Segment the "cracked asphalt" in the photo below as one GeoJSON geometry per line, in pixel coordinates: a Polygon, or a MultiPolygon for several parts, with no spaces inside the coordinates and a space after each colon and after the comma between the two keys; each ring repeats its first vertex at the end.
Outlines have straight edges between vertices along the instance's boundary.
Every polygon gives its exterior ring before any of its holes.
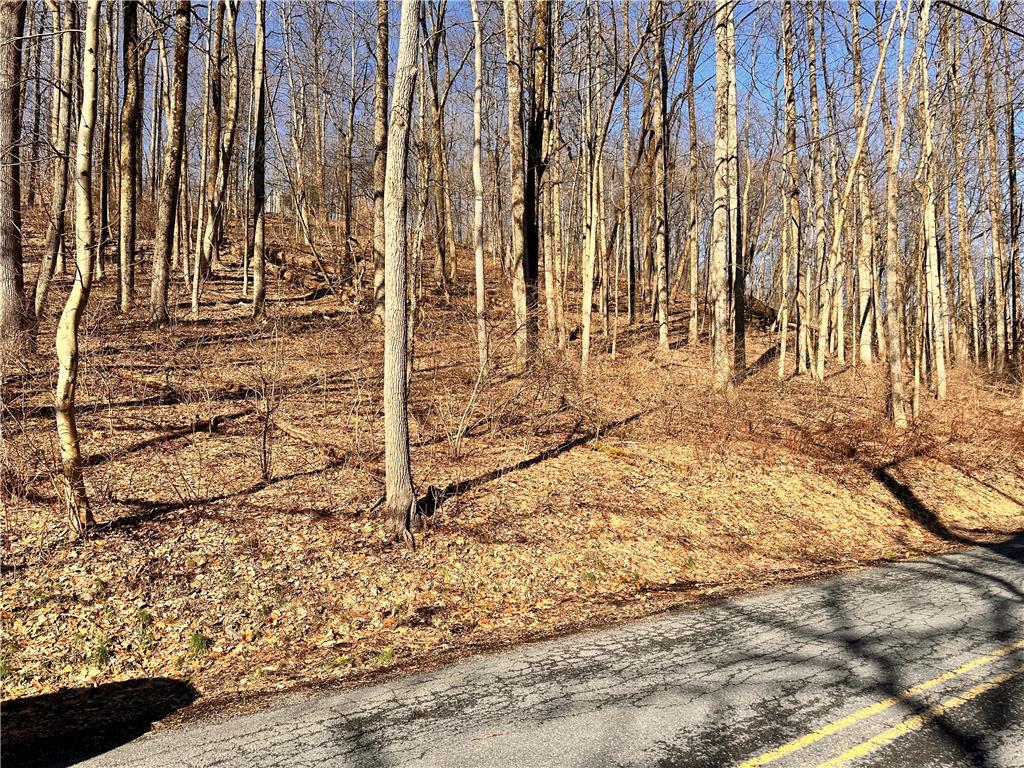
{"type": "Polygon", "coordinates": [[[289,701],[257,714],[147,735],[84,762],[89,766],[245,766],[684,766],[715,768],[726,766],[955,766],[1024,767],[1024,535],[1006,543],[886,566],[630,624],[520,647],[434,671],[324,697],[289,701]]]}

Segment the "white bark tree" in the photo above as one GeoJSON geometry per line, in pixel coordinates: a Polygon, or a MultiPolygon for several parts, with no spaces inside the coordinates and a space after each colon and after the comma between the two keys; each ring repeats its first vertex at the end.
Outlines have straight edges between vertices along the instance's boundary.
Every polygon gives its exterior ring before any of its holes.
{"type": "Polygon", "coordinates": [[[481,155],[483,84],[483,44],[482,21],[479,13],[477,0],[470,0],[474,32],[474,69],[473,134],[472,171],[474,187],[474,227],[473,231],[476,296],[476,318],[479,365],[482,371],[488,367],[488,348],[486,306],[486,292],[484,262],[484,192],[481,155]]]}
{"type": "Polygon", "coordinates": [[[82,56],[82,101],[78,127],[74,185],[75,193],[75,272],[73,284],[57,327],[55,346],[58,360],[58,377],[54,398],[59,447],[64,471],[67,521],[73,535],[81,535],[94,521],[83,478],[79,436],[75,415],[75,403],[79,358],[78,333],[80,320],[88,301],[92,278],[95,247],[92,200],[92,155],[93,133],[96,119],[100,0],[88,0],[82,56]]]}

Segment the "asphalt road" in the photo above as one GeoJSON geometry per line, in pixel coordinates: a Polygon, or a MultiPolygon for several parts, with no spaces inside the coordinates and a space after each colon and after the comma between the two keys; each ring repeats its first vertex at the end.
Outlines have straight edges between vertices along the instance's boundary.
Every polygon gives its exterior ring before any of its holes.
{"type": "Polygon", "coordinates": [[[295,701],[261,713],[188,729],[153,733],[94,757],[84,765],[99,766],[567,766],[763,766],[957,766],[1024,767],[1024,538],[1004,544],[873,569],[820,582],[515,649],[400,680],[320,698],[295,701]]]}

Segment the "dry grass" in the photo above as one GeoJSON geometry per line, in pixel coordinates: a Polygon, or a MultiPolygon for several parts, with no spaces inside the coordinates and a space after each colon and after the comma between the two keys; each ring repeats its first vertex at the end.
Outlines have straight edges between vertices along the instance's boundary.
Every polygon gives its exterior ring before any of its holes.
{"type": "MultiPolygon", "coordinates": [[[[233,281],[218,280],[207,286],[202,319],[159,330],[113,311],[111,280],[99,287],[84,326],[80,417],[90,490],[101,526],[83,542],[66,542],[55,487],[57,460],[49,412],[52,362],[46,349],[9,371],[4,387],[3,685],[5,698],[146,675],[188,678],[208,700],[328,681],[350,682],[504,644],[628,618],[719,595],[998,538],[1024,530],[1024,438],[1020,401],[1003,396],[967,368],[956,369],[947,403],[926,402],[921,427],[901,435],[890,430],[884,416],[884,386],[876,371],[842,369],[821,386],[802,380],[776,381],[774,363],[754,372],[728,399],[708,393],[708,349],[678,345],[667,357],[656,357],[650,329],[622,329],[616,359],[598,353],[588,383],[577,380],[575,346],[566,359],[549,352],[524,374],[510,369],[508,328],[500,322],[493,328],[497,365],[478,393],[468,295],[424,299],[411,404],[415,480],[448,491],[413,552],[383,539],[378,500],[382,492],[380,330],[330,297],[308,302],[272,302],[270,324],[253,327],[233,281]]],[[[506,291],[496,281],[491,290],[501,318],[506,291]]],[[[765,351],[768,339],[754,335],[749,358],[765,351]]],[[[274,297],[302,291],[275,281],[274,297]]]]}

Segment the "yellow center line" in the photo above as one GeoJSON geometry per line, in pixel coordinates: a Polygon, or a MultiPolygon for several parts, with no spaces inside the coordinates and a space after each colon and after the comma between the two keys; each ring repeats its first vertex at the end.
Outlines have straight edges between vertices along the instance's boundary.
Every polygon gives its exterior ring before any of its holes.
{"type": "Polygon", "coordinates": [[[996,676],[972,688],[961,694],[955,695],[939,703],[862,743],[857,745],[840,755],[818,765],[817,768],[837,768],[866,755],[884,745],[889,743],[906,734],[919,729],[929,722],[949,711],[966,703],[1016,676],[1024,671],[1024,664],[996,676]]]}
{"type": "Polygon", "coordinates": [[[871,717],[897,704],[938,686],[950,680],[1008,655],[1016,650],[1024,649],[1024,639],[1000,648],[991,653],[976,658],[954,669],[918,684],[893,697],[888,697],[837,720],[777,748],[739,764],[736,768],[755,768],[766,765],[836,733],[856,723],[871,717]]]}

